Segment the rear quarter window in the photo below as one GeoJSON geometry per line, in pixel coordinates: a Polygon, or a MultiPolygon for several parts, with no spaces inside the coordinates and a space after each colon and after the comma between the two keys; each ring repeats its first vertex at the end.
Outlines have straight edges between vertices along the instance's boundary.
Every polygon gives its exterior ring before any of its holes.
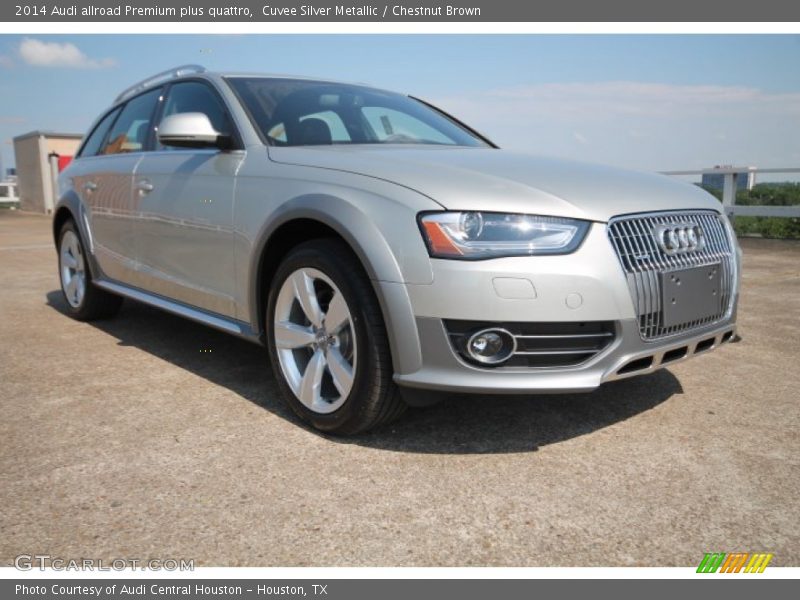
{"type": "Polygon", "coordinates": [[[138,152],[144,151],[150,133],[153,114],[163,91],[159,88],[140,95],[128,101],[112,126],[102,153],[107,154],[138,152]]]}
{"type": "Polygon", "coordinates": [[[79,154],[80,157],[93,156],[99,153],[104,140],[111,126],[121,109],[117,108],[106,115],[96,126],[89,135],[79,154]]]}

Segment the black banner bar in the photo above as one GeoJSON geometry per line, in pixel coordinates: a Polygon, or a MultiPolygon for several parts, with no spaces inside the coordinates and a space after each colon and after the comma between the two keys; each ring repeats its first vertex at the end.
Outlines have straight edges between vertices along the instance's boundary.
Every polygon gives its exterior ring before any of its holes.
{"type": "Polygon", "coordinates": [[[800,3],[783,0],[765,0],[755,3],[738,0],[672,0],[668,2],[643,2],[639,0],[569,0],[558,2],[507,0],[406,0],[398,2],[339,2],[332,0],[129,0],[48,1],[18,1],[0,3],[0,20],[14,22],[286,22],[618,22],[800,22],[800,3]]]}
{"type": "Polygon", "coordinates": [[[341,579],[280,580],[222,579],[201,580],[139,579],[105,579],[83,580],[74,579],[0,580],[0,597],[5,599],[54,600],[83,600],[94,598],[105,600],[181,600],[187,598],[226,600],[387,600],[418,600],[456,598],[460,600],[485,600],[489,598],[545,598],[562,596],[588,598],[606,597],[623,598],[646,598],[653,600],[700,597],[699,592],[730,598],[773,597],[789,597],[790,586],[797,588],[793,580],[760,579],[710,574],[687,580],[542,580],[387,580],[377,579],[363,580],[341,579]]]}

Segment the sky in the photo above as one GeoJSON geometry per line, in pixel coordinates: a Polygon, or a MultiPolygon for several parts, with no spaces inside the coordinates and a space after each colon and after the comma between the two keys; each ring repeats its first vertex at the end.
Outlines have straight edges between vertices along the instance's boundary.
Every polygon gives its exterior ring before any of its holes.
{"type": "Polygon", "coordinates": [[[6,168],[14,164],[11,137],[36,129],[81,134],[122,89],[154,73],[184,63],[200,63],[210,69],[292,74],[366,83],[418,96],[435,104],[473,126],[502,147],[535,154],[565,157],[643,170],[687,170],[729,164],[779,168],[800,166],[800,35],[317,35],[171,35],[0,35],[0,151],[6,168]]]}

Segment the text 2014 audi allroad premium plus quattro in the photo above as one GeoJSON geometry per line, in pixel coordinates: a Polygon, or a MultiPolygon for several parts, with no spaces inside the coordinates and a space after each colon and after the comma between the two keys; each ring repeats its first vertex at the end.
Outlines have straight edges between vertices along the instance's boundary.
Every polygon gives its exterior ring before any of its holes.
{"type": "Polygon", "coordinates": [[[661,176],[505,152],[459,120],[417,98],[363,86],[281,76],[210,73],[195,65],[159,74],[124,91],[91,128],[72,164],[60,176],[61,191],[53,225],[58,251],[60,278],[69,313],[81,320],[113,316],[125,296],[266,345],[281,391],[296,414],[323,431],[345,434],[363,431],[398,417],[407,405],[425,403],[439,392],[502,393],[587,392],[610,380],[646,373],[726,343],[734,337],[741,252],[719,201],[697,187],[661,176]]]}

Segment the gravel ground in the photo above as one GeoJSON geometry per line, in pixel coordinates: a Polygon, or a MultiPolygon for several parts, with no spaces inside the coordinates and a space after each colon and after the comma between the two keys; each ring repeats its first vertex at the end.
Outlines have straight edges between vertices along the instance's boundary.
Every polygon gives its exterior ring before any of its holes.
{"type": "Polygon", "coordinates": [[[741,342],[645,377],[612,383],[589,395],[512,398],[451,398],[433,408],[412,410],[397,424],[354,439],[337,439],[317,434],[300,425],[278,397],[263,348],[129,301],[115,320],[93,324],[77,323],[64,315],[48,218],[0,210],[0,564],[10,564],[17,554],[45,553],[64,558],[186,558],[207,566],[558,566],[696,566],[705,551],[773,551],[775,566],[800,566],[800,440],[798,396],[800,385],[800,243],[744,239],[744,270],[740,317],[741,342]]]}

